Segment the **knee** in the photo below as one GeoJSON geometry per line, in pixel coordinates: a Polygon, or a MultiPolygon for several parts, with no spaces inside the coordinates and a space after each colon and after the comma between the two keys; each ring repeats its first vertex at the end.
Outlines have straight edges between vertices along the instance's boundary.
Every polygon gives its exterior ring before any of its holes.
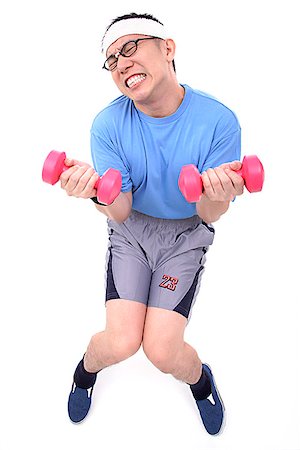
{"type": "Polygon", "coordinates": [[[115,336],[112,341],[112,351],[114,358],[116,362],[120,362],[127,359],[135,354],[139,349],[141,345],[141,340],[138,338],[127,336],[115,336]]]}
{"type": "Polygon", "coordinates": [[[107,346],[104,353],[102,348],[99,347],[98,342],[97,335],[93,336],[91,340],[90,347],[92,347],[94,351],[95,357],[99,352],[99,360],[103,359],[103,352],[105,355],[105,365],[109,365],[116,364],[122,361],[127,359],[135,354],[139,349],[141,345],[141,339],[136,336],[128,336],[111,334],[107,334],[105,342],[107,346]]]}
{"type": "Polygon", "coordinates": [[[178,352],[172,348],[166,343],[164,344],[160,342],[154,342],[150,343],[146,342],[143,342],[143,349],[146,356],[152,364],[162,372],[168,374],[172,374],[176,366],[176,356],[178,352]]]}

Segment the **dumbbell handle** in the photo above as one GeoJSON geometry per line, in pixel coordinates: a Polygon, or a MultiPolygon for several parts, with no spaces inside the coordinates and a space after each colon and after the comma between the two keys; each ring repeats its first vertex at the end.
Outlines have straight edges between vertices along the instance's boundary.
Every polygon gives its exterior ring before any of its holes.
{"type": "MultiPolygon", "coordinates": [[[[74,166],[67,166],[64,162],[63,165],[61,167],[61,173],[60,175],[64,172],[68,170],[72,167],[74,166]]],[[[94,188],[95,189],[97,189],[99,185],[99,183],[101,179],[99,175],[98,174],[98,178],[95,183],[94,188]]],[[[55,184],[55,182],[54,182],[50,184],[55,184]]],[[[65,161],[66,157],[66,155],[64,158],[65,161]]]]}
{"type": "MultiPolygon", "coordinates": [[[[203,191],[203,184],[201,175],[195,165],[191,164],[182,167],[178,182],[180,191],[189,203],[198,202],[203,191]]],[[[264,179],[264,169],[262,164],[256,155],[250,155],[243,158],[241,169],[235,170],[236,173],[244,179],[245,185],[249,192],[258,192],[262,190],[264,179]]]]}
{"type": "MultiPolygon", "coordinates": [[[[99,202],[105,205],[111,204],[120,193],[122,184],[122,177],[120,171],[110,168],[100,177],[99,174],[94,186],[97,191],[97,197],[99,202]]],[[[61,174],[72,167],[65,164],[66,154],[65,152],[58,152],[54,150],[48,154],[43,166],[42,175],[43,181],[52,185],[56,184],[59,180],[61,174]]]]}

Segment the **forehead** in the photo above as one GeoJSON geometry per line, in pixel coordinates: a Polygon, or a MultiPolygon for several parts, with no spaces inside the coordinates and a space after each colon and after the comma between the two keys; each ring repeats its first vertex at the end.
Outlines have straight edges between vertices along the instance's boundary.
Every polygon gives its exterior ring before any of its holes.
{"type": "Polygon", "coordinates": [[[106,57],[107,56],[117,53],[117,51],[119,51],[123,45],[129,41],[138,39],[144,37],[148,37],[147,35],[135,34],[131,34],[129,35],[125,35],[119,38],[109,46],[106,53],[106,57]]]}

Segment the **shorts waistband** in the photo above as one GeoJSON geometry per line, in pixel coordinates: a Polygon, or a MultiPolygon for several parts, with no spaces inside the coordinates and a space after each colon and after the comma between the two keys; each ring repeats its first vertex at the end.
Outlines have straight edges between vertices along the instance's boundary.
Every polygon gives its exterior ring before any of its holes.
{"type": "Polygon", "coordinates": [[[166,225],[172,224],[174,226],[178,225],[179,226],[190,224],[198,224],[203,222],[201,218],[197,215],[195,215],[191,217],[179,219],[172,219],[158,218],[153,216],[149,216],[135,210],[132,210],[130,215],[128,219],[127,220],[134,219],[132,220],[138,219],[139,221],[143,221],[147,223],[159,224],[166,225]]]}

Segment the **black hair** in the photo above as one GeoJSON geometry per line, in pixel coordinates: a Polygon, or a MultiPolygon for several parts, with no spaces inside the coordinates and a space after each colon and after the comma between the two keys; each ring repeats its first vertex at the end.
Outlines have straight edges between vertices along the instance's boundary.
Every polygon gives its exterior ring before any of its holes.
{"type": "Polygon", "coordinates": [[[139,14],[133,12],[133,13],[123,15],[113,19],[109,26],[107,27],[106,31],[114,24],[122,20],[130,19],[135,18],[143,18],[147,19],[152,20],[159,23],[159,24],[164,25],[164,24],[152,15],[147,13],[139,14]]]}
{"type": "MultiPolygon", "coordinates": [[[[162,25],[164,25],[164,24],[151,14],[146,13],[138,14],[133,12],[128,14],[127,14],[117,17],[111,21],[111,22],[107,28],[106,28],[102,41],[103,44],[103,40],[106,33],[110,28],[112,25],[122,20],[130,19],[135,18],[143,18],[151,20],[156,22],[162,25]]],[[[172,63],[174,71],[176,72],[175,63],[174,59],[172,62],[172,63]]]]}

